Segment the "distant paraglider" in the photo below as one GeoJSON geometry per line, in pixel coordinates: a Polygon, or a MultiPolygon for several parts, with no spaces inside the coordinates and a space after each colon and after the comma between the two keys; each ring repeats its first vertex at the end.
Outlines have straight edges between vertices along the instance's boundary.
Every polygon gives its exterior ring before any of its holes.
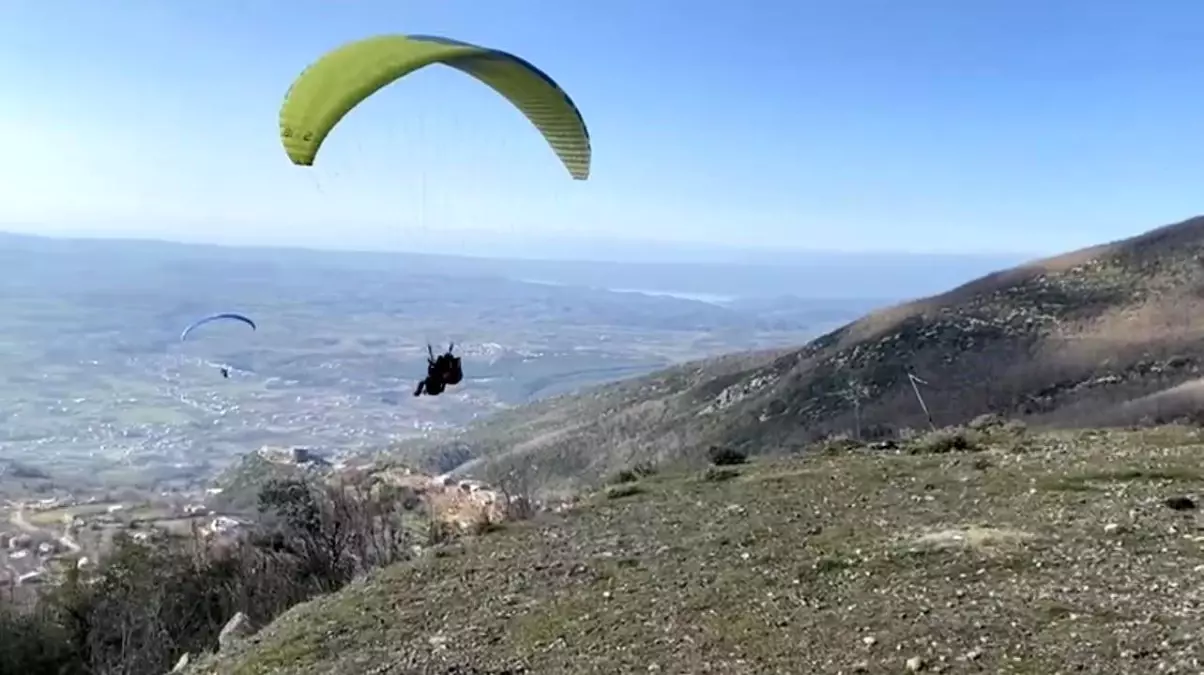
{"type": "Polygon", "coordinates": [[[567,93],[545,73],[524,59],[506,52],[442,37],[415,35],[384,35],[351,42],[328,52],[303,71],[289,88],[280,112],[279,124],[282,143],[289,158],[296,165],[311,166],[326,137],[346,114],[380,89],[426,66],[440,64],[459,70],[490,87],[521,111],[540,132],[575,180],[587,180],[590,171],[591,147],[589,134],[582,115],[567,93]]]}
{"type": "MultiPolygon", "coordinates": [[[[185,328],[182,332],[179,339],[183,343],[193,331],[202,325],[221,320],[231,320],[240,322],[249,326],[253,330],[257,329],[255,322],[249,318],[241,314],[233,313],[219,313],[205,317],[194,322],[185,328]]],[[[227,366],[220,366],[219,371],[224,379],[229,379],[231,369],[227,366]]]]}
{"type": "Polygon", "coordinates": [[[242,322],[250,326],[252,330],[256,330],[257,326],[251,319],[241,314],[233,313],[220,313],[205,317],[192,323],[183,330],[179,338],[181,342],[185,341],[188,336],[197,328],[208,323],[220,320],[233,320],[242,322]]]}

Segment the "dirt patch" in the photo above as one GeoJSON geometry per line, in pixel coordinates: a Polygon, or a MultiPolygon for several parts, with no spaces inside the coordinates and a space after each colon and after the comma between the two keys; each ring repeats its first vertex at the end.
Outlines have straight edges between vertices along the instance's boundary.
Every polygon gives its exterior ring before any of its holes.
{"type": "Polygon", "coordinates": [[[969,549],[981,551],[994,548],[1019,546],[1037,539],[1036,535],[1021,530],[972,525],[962,527],[934,530],[923,533],[910,539],[908,543],[911,548],[944,550],[951,549],[969,549]]]}

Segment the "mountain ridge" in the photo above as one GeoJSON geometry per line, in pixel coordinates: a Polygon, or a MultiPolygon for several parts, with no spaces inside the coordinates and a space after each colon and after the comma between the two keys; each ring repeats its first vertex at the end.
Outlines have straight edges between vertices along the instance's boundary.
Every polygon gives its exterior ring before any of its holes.
{"type": "Polygon", "coordinates": [[[986,413],[1015,417],[1046,427],[1169,421],[1193,414],[1196,388],[1170,392],[1199,376],[1204,356],[1204,321],[1197,320],[1204,292],[1204,217],[1197,217],[1131,237],[996,271],[940,294],[877,310],[795,349],[755,353],[689,363],[634,380],[598,388],[508,412],[465,431],[453,440],[407,451],[413,456],[438,460],[443,449],[471,459],[456,471],[494,481],[509,479],[535,488],[561,490],[595,483],[632,461],[699,462],[710,445],[731,445],[753,452],[799,447],[833,434],[860,434],[867,438],[888,437],[930,424],[913,391],[909,374],[927,383],[920,389],[936,425],[956,425],[986,413]]]}

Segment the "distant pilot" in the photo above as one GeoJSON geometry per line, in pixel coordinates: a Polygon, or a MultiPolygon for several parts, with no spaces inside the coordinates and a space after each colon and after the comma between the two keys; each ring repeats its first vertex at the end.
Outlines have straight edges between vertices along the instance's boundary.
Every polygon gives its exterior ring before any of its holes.
{"type": "Polygon", "coordinates": [[[433,349],[428,343],[428,374],[423,380],[419,382],[414,393],[415,397],[423,395],[437,396],[441,394],[447,386],[453,386],[461,382],[463,377],[461,359],[453,354],[454,343],[451,343],[447,351],[436,358],[433,353],[433,349]]]}

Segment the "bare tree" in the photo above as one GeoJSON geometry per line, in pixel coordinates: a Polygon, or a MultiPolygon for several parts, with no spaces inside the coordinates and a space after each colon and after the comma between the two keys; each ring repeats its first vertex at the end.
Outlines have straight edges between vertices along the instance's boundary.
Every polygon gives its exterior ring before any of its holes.
{"type": "Polygon", "coordinates": [[[847,382],[845,387],[841,392],[841,396],[844,398],[852,405],[854,413],[854,423],[855,427],[854,436],[857,441],[862,441],[861,403],[869,397],[869,388],[859,380],[851,377],[847,382]]]}
{"type": "Polygon", "coordinates": [[[283,481],[265,487],[261,501],[268,517],[241,535],[223,539],[206,539],[198,529],[190,536],[142,542],[121,536],[93,573],[70,567],[62,583],[49,588],[34,611],[18,614],[0,605],[0,672],[55,672],[65,675],[158,675],[169,670],[182,654],[214,649],[223,626],[236,612],[244,612],[254,625],[262,625],[297,603],[338,588],[363,571],[408,557],[411,537],[404,518],[414,503],[404,490],[372,489],[372,485],[312,484],[305,481],[283,481]]]}

